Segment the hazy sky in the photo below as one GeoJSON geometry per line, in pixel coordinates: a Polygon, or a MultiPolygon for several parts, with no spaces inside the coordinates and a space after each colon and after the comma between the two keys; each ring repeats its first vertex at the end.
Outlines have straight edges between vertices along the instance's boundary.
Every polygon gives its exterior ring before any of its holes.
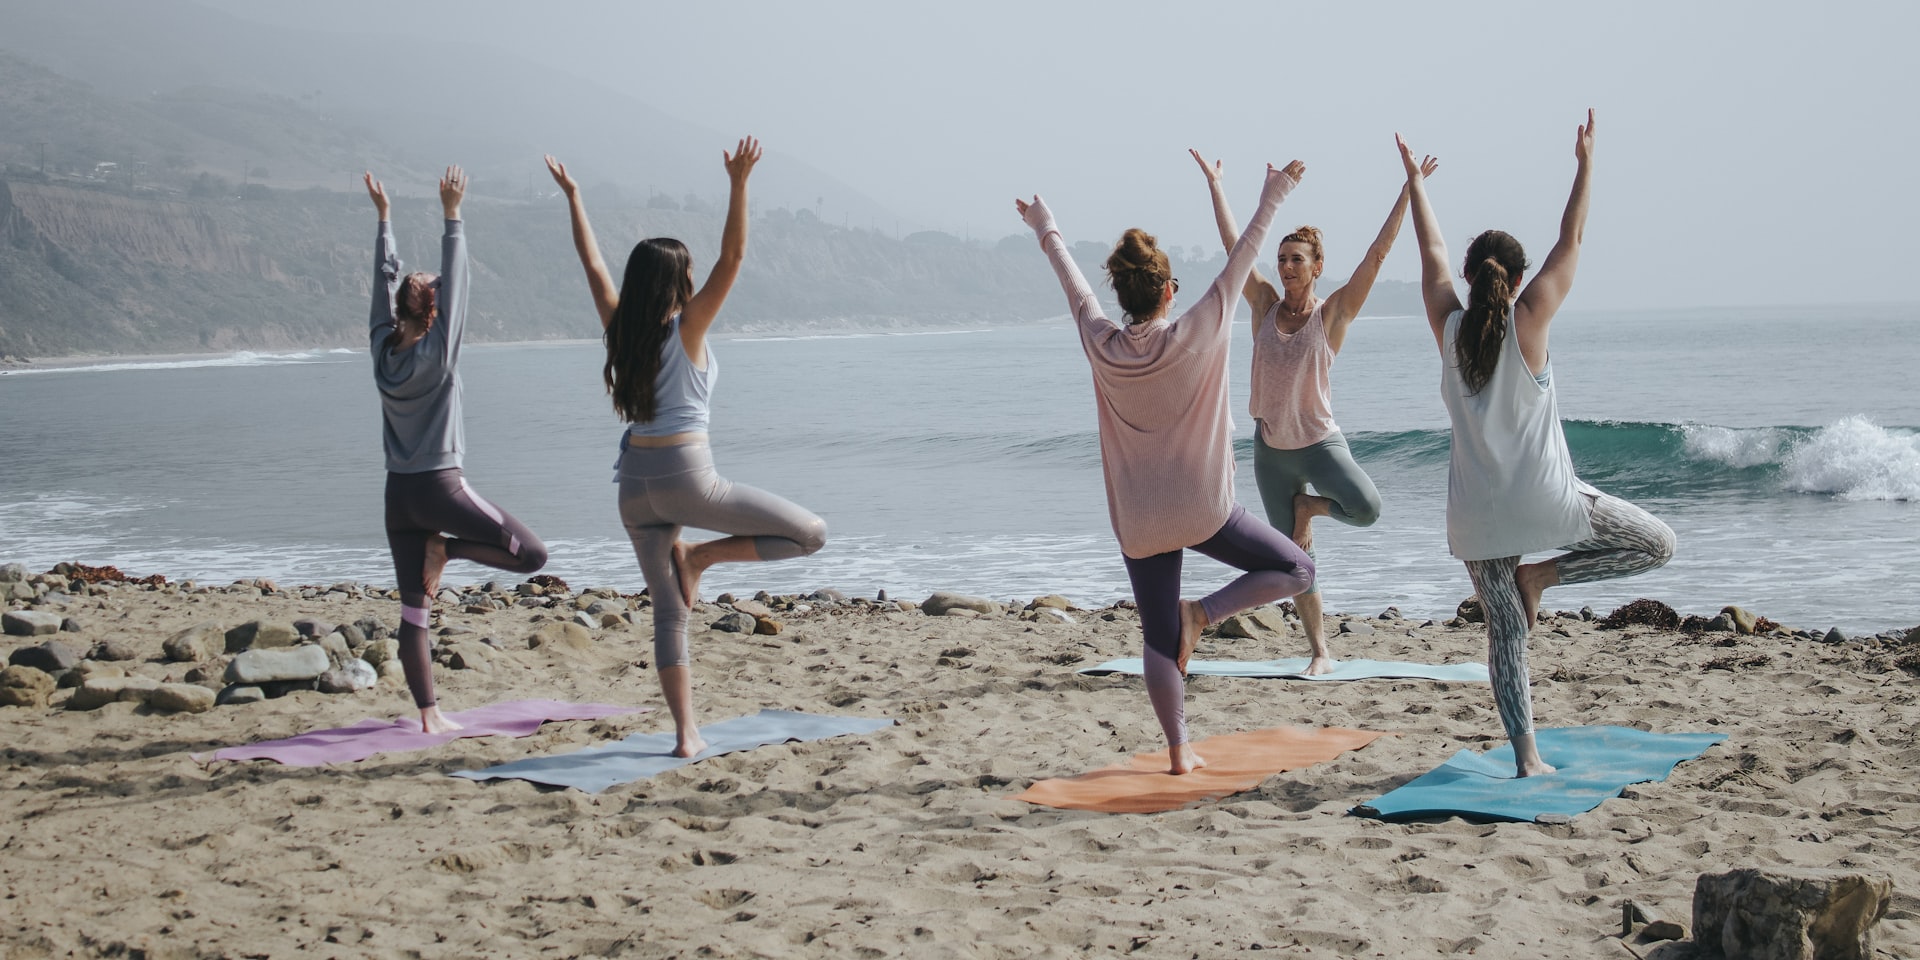
{"type": "MultiPolygon", "coordinates": [[[[790,152],[839,177],[915,224],[993,239],[1021,230],[1010,200],[1037,192],[1049,199],[1069,240],[1111,241],[1125,226],[1142,226],[1179,245],[1215,242],[1204,185],[1185,148],[1225,157],[1230,195],[1244,219],[1266,162],[1306,161],[1308,177],[1281,212],[1278,226],[1315,222],[1329,233],[1329,275],[1344,276],[1379,227],[1402,181],[1391,138],[1396,130],[1443,162],[1430,190],[1456,260],[1471,233],[1495,225],[1519,235],[1537,262],[1551,244],[1573,170],[1572,133],[1588,105],[1599,110],[1595,202],[1573,307],[1914,300],[1909,271],[1920,255],[1908,164],[1916,152],[1912,102],[1920,92],[1920,4],[1677,3],[1541,4],[1000,2],[679,3],[331,0],[327,3],[200,0],[244,18],[314,29],[432,38],[414,53],[445,58],[449,80],[457,80],[462,46],[489,45],[643,100],[726,138],[750,131],[765,139],[770,163],[790,152]]],[[[1404,280],[1418,275],[1407,229],[1383,276],[1404,280]]]]}

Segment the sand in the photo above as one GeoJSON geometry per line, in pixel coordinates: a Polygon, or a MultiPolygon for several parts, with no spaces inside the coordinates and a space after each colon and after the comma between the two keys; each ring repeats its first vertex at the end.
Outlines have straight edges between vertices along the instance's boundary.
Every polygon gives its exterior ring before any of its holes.
{"type": "MultiPolygon", "coordinates": [[[[1619,940],[1621,901],[1638,900],[1657,917],[1687,922],[1696,875],[1741,866],[1792,865],[1885,873],[1896,885],[1892,910],[1877,930],[1880,957],[1920,957],[1920,788],[1915,787],[1916,679],[1870,645],[1601,628],[1573,617],[1534,632],[1534,698],[1542,727],[1610,723],[1730,737],[1662,782],[1639,785],[1564,826],[1434,820],[1391,825],[1347,813],[1463,749],[1498,744],[1500,726],[1486,685],[1383,681],[1339,684],[1196,678],[1188,688],[1195,737],[1294,723],[1393,731],[1369,747],[1216,802],[1160,815],[1108,815],[1037,808],[1007,798],[1038,778],[1078,774],[1163,745],[1138,678],[1076,676],[1074,668],[1139,652],[1130,610],[1076,611],[1062,624],[820,605],[771,637],[700,631],[693,640],[699,709],[709,722],[770,707],[898,718],[879,734],[771,747],[710,760],[599,794],[446,777],[449,772],[672,728],[666,713],[550,725],[530,738],[476,740],[334,767],[294,768],[264,762],[197,764],[188,754],[411,711],[403,688],[388,684],[356,694],[293,693],[281,699],[176,716],[125,703],[90,710],[1,707],[0,957],[774,957],[1221,956],[1260,948],[1287,957],[1684,957],[1683,948],[1619,940]]],[[[445,618],[503,643],[491,671],[436,669],[449,710],[530,696],[660,706],[644,610],[634,626],[596,631],[590,650],[525,648],[545,609],[468,614],[443,606],[445,618]]],[[[71,603],[79,643],[125,639],[147,658],[136,671],[179,677],[188,665],[159,663],[164,638],[198,621],[397,619],[397,603],[109,587],[71,603]]],[[[1484,659],[1481,627],[1367,619],[1375,634],[1334,639],[1341,656],[1440,661],[1484,659]]],[[[1207,641],[1200,657],[1254,659],[1303,654],[1299,636],[1207,641]]],[[[726,611],[703,604],[697,629],[726,611]]],[[[6,651],[43,640],[5,637],[6,651]]]]}

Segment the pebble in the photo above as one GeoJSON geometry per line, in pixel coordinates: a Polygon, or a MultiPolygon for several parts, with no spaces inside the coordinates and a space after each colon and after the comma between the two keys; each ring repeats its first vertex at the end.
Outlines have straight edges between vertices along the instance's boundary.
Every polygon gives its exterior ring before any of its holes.
{"type": "Polygon", "coordinates": [[[0,582],[12,583],[25,581],[28,575],[26,568],[20,563],[8,563],[0,566],[0,582]]]}
{"type": "Polygon", "coordinates": [[[752,615],[735,611],[724,615],[710,625],[712,629],[724,632],[753,634],[757,629],[757,620],[752,615]]]}
{"type": "Polygon", "coordinates": [[[988,599],[949,592],[942,591],[934,593],[921,604],[921,610],[928,615],[935,616],[945,615],[954,610],[967,610],[979,615],[999,615],[1002,611],[999,605],[988,599]]]}
{"type": "Polygon", "coordinates": [[[115,702],[142,702],[151,691],[160,685],[150,678],[133,676],[117,677],[100,677],[87,680],[77,688],[67,702],[67,708],[71,710],[93,710],[115,702]]]}
{"type": "Polygon", "coordinates": [[[599,619],[585,611],[576,611],[568,622],[576,623],[586,628],[591,629],[597,628],[601,625],[599,619]]]}
{"type": "Polygon", "coordinates": [[[88,654],[88,659],[100,661],[117,662],[129,661],[138,659],[139,655],[132,645],[124,641],[115,639],[102,641],[96,644],[88,654]]]}
{"type": "Polygon", "coordinates": [[[1074,605],[1066,597],[1056,594],[1035,597],[1031,602],[1029,608],[1049,608],[1061,610],[1069,610],[1074,609],[1074,605]]]}
{"type": "Polygon", "coordinates": [[[772,610],[765,604],[755,600],[742,599],[731,602],[734,609],[740,612],[756,618],[765,618],[772,615],[772,610]]]}
{"type": "Polygon", "coordinates": [[[253,620],[225,632],[225,653],[238,653],[259,648],[283,648],[293,646],[300,638],[294,627],[288,623],[253,620]]]}
{"type": "Polygon", "coordinates": [[[1398,620],[1402,619],[1402,614],[1397,606],[1389,606],[1375,619],[1386,620],[1398,620]]]}
{"type": "Polygon", "coordinates": [[[368,641],[376,641],[390,635],[392,631],[381,621],[372,617],[366,617],[355,621],[353,625],[368,641]]]}
{"type": "Polygon", "coordinates": [[[357,651],[367,645],[368,639],[364,633],[356,626],[351,624],[345,624],[335,628],[335,632],[341,635],[351,651],[357,651]]]}
{"type": "Polygon", "coordinates": [[[543,625],[527,637],[527,647],[534,649],[561,647],[582,651],[590,649],[593,645],[592,635],[587,629],[577,624],[569,622],[555,621],[543,625]]]}
{"type": "Polygon", "coordinates": [[[1840,631],[1838,627],[1833,627],[1822,637],[1822,642],[1829,644],[1841,644],[1847,642],[1847,638],[1845,634],[1840,631]]]}
{"type": "Polygon", "coordinates": [[[445,663],[452,670],[473,670],[481,672],[490,672],[492,668],[493,649],[485,644],[469,641],[460,641],[445,648],[445,663]]]}
{"type": "Polygon", "coordinates": [[[72,669],[82,660],[81,652],[63,641],[53,640],[36,646],[16,649],[9,656],[9,664],[34,668],[50,674],[58,674],[72,669]]]}
{"type": "Polygon", "coordinates": [[[261,702],[267,699],[265,693],[260,687],[251,685],[234,685],[223,688],[216,696],[215,704],[224,705],[243,704],[261,702]]]}
{"type": "Polygon", "coordinates": [[[70,617],[62,619],[60,626],[60,632],[71,632],[75,633],[83,631],[83,626],[77,619],[70,617]]]}
{"type": "Polygon", "coordinates": [[[39,611],[23,611],[7,611],[0,619],[0,626],[6,635],[23,636],[34,636],[59,633],[63,618],[56,614],[39,611]]]}
{"type": "Polygon", "coordinates": [[[225,678],[229,683],[257,685],[288,681],[311,681],[329,668],[330,662],[326,651],[318,645],[304,645],[287,649],[265,649],[247,650],[234,657],[227,667],[225,678]]]}
{"type": "Polygon", "coordinates": [[[186,683],[163,683],[146,694],[145,702],[153,709],[172,712],[200,713],[215,707],[217,695],[214,690],[204,686],[186,683]]]}
{"type": "Polygon", "coordinates": [[[340,666],[323,673],[316,682],[316,687],[320,692],[332,694],[349,693],[372,688],[379,681],[378,673],[372,665],[361,659],[353,659],[340,666]]]}
{"type": "Polygon", "coordinates": [[[1338,632],[1342,634],[1361,635],[1375,634],[1376,629],[1369,624],[1358,621],[1349,620],[1341,622],[1338,632]]]}
{"type": "Polygon", "coordinates": [[[310,640],[319,638],[332,633],[335,629],[334,625],[325,621],[312,618],[302,618],[292,621],[292,627],[300,638],[310,640]]]}
{"type": "Polygon", "coordinates": [[[808,595],[808,599],[820,602],[847,602],[848,596],[836,588],[827,587],[819,589],[808,595]]]}

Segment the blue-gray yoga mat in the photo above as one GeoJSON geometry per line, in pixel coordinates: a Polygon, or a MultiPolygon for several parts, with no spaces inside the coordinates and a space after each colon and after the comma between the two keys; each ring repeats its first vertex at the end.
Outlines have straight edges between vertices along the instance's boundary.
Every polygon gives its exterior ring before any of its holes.
{"type": "MultiPolygon", "coordinates": [[[[1189,675],[1297,679],[1320,681],[1344,681],[1386,678],[1489,683],[1488,668],[1482,663],[1434,664],[1356,659],[1336,662],[1336,668],[1332,673],[1308,677],[1304,672],[1310,662],[1309,658],[1298,657],[1264,661],[1189,661],[1189,675]]],[[[1144,672],[1143,659],[1125,658],[1110,661],[1077,671],[1084,674],[1120,673],[1138,675],[1144,672]]]]}
{"type": "Polygon", "coordinates": [[[617,742],[544,757],[533,757],[479,770],[456,772],[450,775],[477,780],[510,778],[574,788],[594,794],[615,785],[642,779],[701,760],[771,744],[875,732],[896,722],[888,718],[813,715],[794,711],[762,710],[758,715],[729,719],[701,728],[709,747],[692,759],[671,756],[677,737],[671,732],[631,735],[617,742]]]}
{"type": "Polygon", "coordinates": [[[1354,814],[1391,820],[1456,815],[1484,819],[1529,822],[1551,815],[1567,817],[1587,812],[1632,784],[1664,779],[1678,763],[1698,757],[1709,747],[1727,738],[1723,734],[1703,733],[1659,734],[1618,726],[1587,726],[1536,730],[1536,742],[1543,760],[1558,768],[1554,774],[1516,779],[1513,750],[1509,743],[1483,754],[1464,749],[1440,766],[1378,799],[1353,809],[1354,814]]]}

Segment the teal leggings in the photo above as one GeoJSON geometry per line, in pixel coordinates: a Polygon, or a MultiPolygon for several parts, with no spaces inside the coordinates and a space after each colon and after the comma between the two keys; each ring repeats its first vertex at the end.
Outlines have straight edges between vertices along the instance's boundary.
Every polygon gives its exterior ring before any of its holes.
{"type": "MultiPolygon", "coordinates": [[[[1256,428],[1253,459],[1256,482],[1270,525],[1291,537],[1294,532],[1294,498],[1311,484],[1314,493],[1332,500],[1330,515],[1344,524],[1363,527],[1373,524],[1380,516],[1381,502],[1376,486],[1354,460],[1344,435],[1338,431],[1321,441],[1302,448],[1283,450],[1267,446],[1256,428]]],[[[1317,582],[1305,592],[1317,593],[1317,582]]]]}

